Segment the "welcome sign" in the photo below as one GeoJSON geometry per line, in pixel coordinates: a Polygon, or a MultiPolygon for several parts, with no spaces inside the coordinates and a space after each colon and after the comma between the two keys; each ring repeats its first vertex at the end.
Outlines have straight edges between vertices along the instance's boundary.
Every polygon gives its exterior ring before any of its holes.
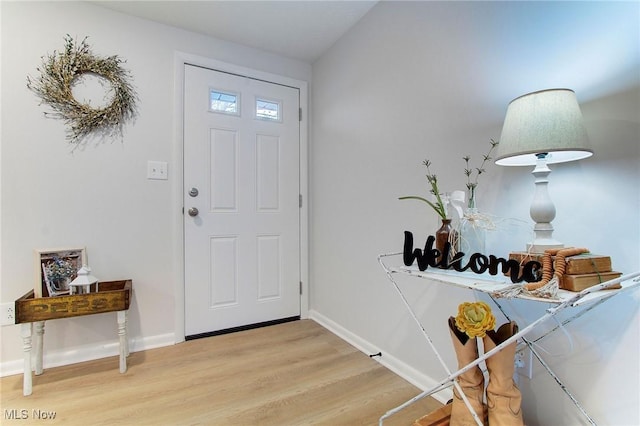
{"type": "Polygon", "coordinates": [[[517,283],[524,281],[529,282],[535,282],[539,280],[537,272],[541,270],[541,264],[536,261],[529,261],[522,268],[522,274],[520,275],[520,263],[512,258],[508,260],[491,255],[487,256],[480,253],[472,254],[467,264],[463,265],[462,259],[466,254],[462,252],[457,252],[451,257],[451,244],[446,242],[442,252],[434,247],[435,236],[428,237],[423,250],[413,248],[413,234],[408,231],[404,231],[404,238],[403,261],[406,266],[410,266],[416,261],[420,271],[424,271],[429,267],[438,267],[444,269],[453,269],[459,272],[470,270],[477,274],[482,274],[488,271],[492,275],[502,274],[509,275],[512,282],[517,283]]]}

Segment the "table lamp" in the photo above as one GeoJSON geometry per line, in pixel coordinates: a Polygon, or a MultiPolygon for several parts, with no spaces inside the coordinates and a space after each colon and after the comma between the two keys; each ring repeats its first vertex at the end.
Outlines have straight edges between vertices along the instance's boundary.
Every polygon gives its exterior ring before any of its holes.
{"type": "Polygon", "coordinates": [[[550,170],[548,164],[567,162],[587,158],[592,154],[582,116],[574,91],[567,89],[549,89],[526,94],[511,101],[508,106],[496,155],[495,163],[502,166],[535,166],[532,173],[535,178],[535,191],[530,210],[531,217],[535,223],[534,229],[535,235],[534,241],[527,245],[527,251],[531,253],[542,253],[547,249],[560,248],[564,245],[553,238],[553,227],[551,223],[555,217],[556,210],[548,192],[548,187],[550,170]]]}

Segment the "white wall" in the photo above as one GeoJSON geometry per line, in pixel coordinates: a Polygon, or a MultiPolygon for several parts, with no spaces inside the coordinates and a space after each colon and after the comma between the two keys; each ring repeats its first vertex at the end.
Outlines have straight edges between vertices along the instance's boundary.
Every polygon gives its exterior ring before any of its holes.
{"type": "MultiPolygon", "coordinates": [[[[311,77],[311,65],[245,47],[123,15],[87,3],[65,2],[2,2],[2,146],[1,167],[2,201],[1,302],[13,301],[34,287],[33,250],[39,248],[86,246],[92,272],[101,280],[133,279],[134,289],[129,330],[134,350],[174,342],[175,287],[181,280],[180,200],[178,187],[180,143],[176,138],[174,86],[175,52],[183,52],[306,81],[311,77]],[[26,88],[26,75],[36,76],[41,57],[63,48],[66,33],[81,39],[86,36],[96,55],[105,56],[116,54],[127,61],[123,66],[130,70],[140,99],[138,118],[134,125],[126,125],[124,138],[73,152],[65,140],[63,121],[42,117],[47,105],[38,106],[39,98],[26,88]],[[168,161],[169,181],[146,180],[147,160],[168,161]]],[[[117,353],[115,314],[102,314],[77,320],[60,320],[46,323],[45,367],[83,357],[93,357],[108,352],[117,353]]],[[[1,359],[3,374],[21,369],[22,349],[18,326],[2,327],[1,359]]]]}
{"type": "MultiPolygon", "coordinates": [[[[424,384],[446,377],[376,261],[378,254],[402,251],[403,230],[412,230],[420,242],[437,229],[436,214],[417,202],[397,201],[397,196],[429,193],[421,160],[430,159],[444,191],[464,189],[463,155],[471,155],[476,166],[491,138],[499,139],[506,106],[511,99],[534,90],[564,86],[576,90],[596,155],[583,162],[554,166],[550,191],[558,210],[555,236],[566,244],[585,246],[593,252],[611,256],[616,270],[629,273],[640,269],[640,189],[640,127],[639,32],[638,3],[522,2],[381,2],[314,64],[312,100],[311,207],[312,309],[322,321],[356,340],[365,349],[383,352],[382,360],[402,366],[424,384]]],[[[609,301],[568,326],[571,342],[560,333],[543,341],[547,359],[599,424],[624,425],[639,424],[639,293],[634,291],[609,301]]],[[[480,180],[478,195],[480,209],[501,217],[526,221],[511,236],[506,230],[492,237],[488,252],[504,257],[512,250],[522,250],[529,235],[529,203],[534,190],[530,170],[490,166],[480,180]]],[[[471,293],[420,280],[399,278],[399,283],[453,369],[455,363],[445,322],[461,302],[475,298],[471,293]]],[[[526,424],[579,424],[585,421],[548,375],[536,369],[533,381],[522,380],[526,424]]],[[[547,305],[508,302],[521,324],[540,314],[547,305]]]]}

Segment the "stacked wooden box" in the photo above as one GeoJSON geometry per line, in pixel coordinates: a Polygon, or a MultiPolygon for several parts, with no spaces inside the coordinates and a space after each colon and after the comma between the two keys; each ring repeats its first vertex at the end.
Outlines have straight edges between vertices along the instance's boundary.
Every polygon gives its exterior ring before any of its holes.
{"type": "MultiPolygon", "coordinates": [[[[613,279],[622,276],[620,272],[612,271],[611,257],[586,253],[581,255],[571,256],[566,258],[566,267],[564,275],[561,277],[559,285],[562,289],[578,292],[590,287],[613,279]]],[[[512,252],[509,257],[516,260],[522,265],[533,260],[540,262],[542,264],[542,254],[537,254],[522,252],[512,252]]],[[[608,288],[620,288],[619,283],[608,288]]],[[[555,265],[555,257],[552,257],[554,263],[555,265]]]]}

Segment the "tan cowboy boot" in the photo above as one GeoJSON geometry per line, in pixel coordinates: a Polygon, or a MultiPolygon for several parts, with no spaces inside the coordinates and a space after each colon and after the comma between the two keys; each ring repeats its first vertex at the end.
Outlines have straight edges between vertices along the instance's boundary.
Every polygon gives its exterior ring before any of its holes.
{"type": "MultiPolygon", "coordinates": [[[[458,376],[457,380],[462,390],[468,399],[473,409],[484,424],[486,416],[486,407],[483,403],[484,387],[484,377],[480,368],[477,366],[458,376]]],[[[451,337],[456,354],[458,363],[458,369],[462,368],[474,361],[478,358],[477,338],[471,338],[465,333],[458,330],[456,326],[454,317],[450,317],[448,321],[451,337]]],[[[454,387],[454,396],[451,411],[450,426],[476,426],[477,424],[465,403],[454,387]]]]}
{"type": "MultiPolygon", "coordinates": [[[[487,388],[487,401],[490,426],[518,426],[524,424],[521,409],[521,394],[513,380],[516,345],[515,341],[485,361],[489,372],[489,380],[487,388]]],[[[518,325],[514,322],[509,322],[499,327],[497,331],[489,330],[483,340],[485,354],[518,332],[518,325]]]]}

